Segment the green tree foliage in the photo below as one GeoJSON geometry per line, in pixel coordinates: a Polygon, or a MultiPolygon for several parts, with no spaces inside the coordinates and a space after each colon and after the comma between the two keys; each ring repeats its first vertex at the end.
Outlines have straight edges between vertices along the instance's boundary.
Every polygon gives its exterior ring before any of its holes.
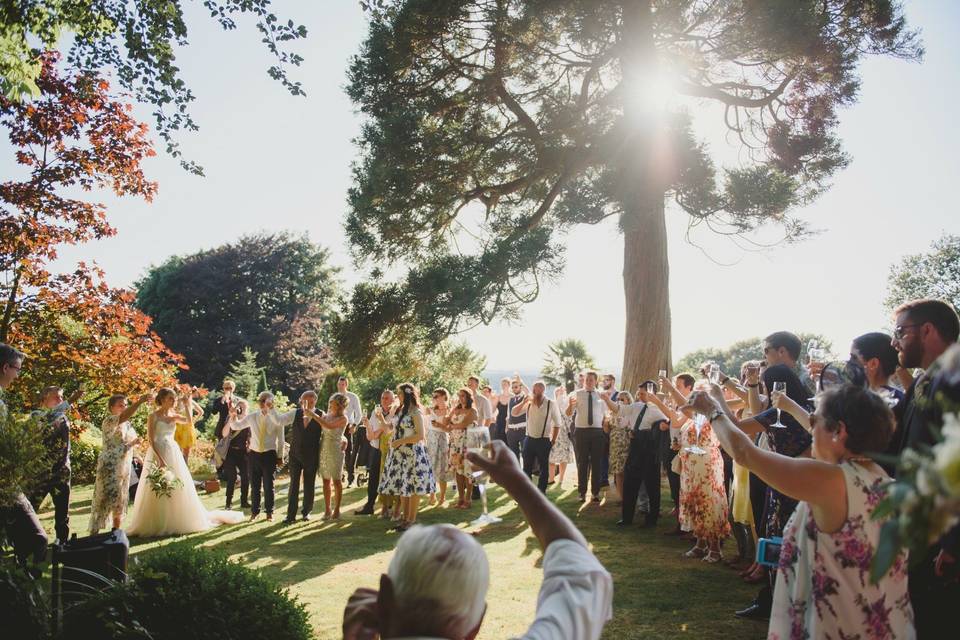
{"type": "MultiPolygon", "coordinates": [[[[763,354],[762,350],[763,338],[757,337],[738,341],[726,348],[707,348],[696,350],[685,355],[678,360],[675,366],[675,373],[688,373],[698,376],[702,364],[708,361],[718,363],[722,371],[733,377],[738,377],[742,364],[751,360],[763,360],[763,354]]],[[[797,334],[803,344],[799,362],[806,362],[808,348],[811,341],[815,341],[821,348],[830,351],[833,347],[832,342],[821,334],[802,333],[797,334]]]]}
{"type": "MultiPolygon", "coordinates": [[[[65,47],[69,66],[88,71],[113,72],[123,88],[143,104],[153,105],[158,134],[167,142],[167,152],[176,157],[182,156],[173,132],[198,128],[187,110],[194,97],[182,78],[176,63],[176,49],[188,45],[188,32],[183,3],[164,0],[103,0],[92,2],[73,0],[32,0],[0,3],[0,92],[11,100],[38,94],[37,80],[40,74],[42,50],[65,47]]],[[[285,49],[289,42],[306,37],[306,28],[291,21],[283,21],[271,12],[271,0],[203,0],[203,6],[225,31],[237,29],[236,18],[244,14],[253,16],[265,46],[277,61],[267,72],[293,95],[303,95],[300,83],[289,80],[286,67],[299,65],[303,58],[285,49]]],[[[183,167],[196,172],[201,170],[195,163],[180,160],[183,167]]]]}
{"type": "MultiPolygon", "coordinates": [[[[374,402],[378,402],[383,389],[395,389],[400,383],[408,381],[417,384],[421,392],[421,399],[426,404],[430,403],[429,395],[434,388],[445,387],[452,393],[465,385],[470,375],[480,375],[486,365],[485,357],[469,348],[466,344],[445,341],[431,348],[408,341],[399,341],[377,352],[368,367],[357,374],[350,376],[350,389],[360,397],[365,410],[369,410],[374,402]]],[[[342,372],[332,372],[324,385],[321,397],[323,403],[336,388],[336,379],[342,372]]]]}
{"type": "Polygon", "coordinates": [[[181,376],[184,381],[217,389],[233,363],[242,359],[245,347],[257,353],[271,383],[289,396],[297,396],[302,389],[319,387],[329,366],[329,350],[326,346],[325,327],[336,310],[335,301],[339,290],[338,269],[330,265],[328,250],[311,243],[306,237],[283,233],[247,235],[235,242],[187,256],[176,256],[153,268],[137,284],[137,306],[153,318],[153,328],[170,347],[183,355],[189,368],[181,376]]]}
{"type": "Polygon", "coordinates": [[[746,234],[766,225],[776,225],[790,241],[804,236],[807,227],[790,213],[825,190],[832,175],[849,161],[836,137],[837,109],[854,101],[859,87],[858,64],[865,54],[884,54],[914,59],[923,53],[897,2],[856,0],[596,2],[565,0],[387,0],[365,3],[371,10],[368,37],[350,67],[348,94],[368,120],[361,133],[346,228],[357,262],[408,270],[396,283],[367,282],[355,291],[349,321],[365,347],[375,347],[414,327],[428,342],[497,318],[516,318],[521,306],[537,297],[542,281],[559,276],[563,265],[561,237],[580,225],[616,220],[624,234],[624,280],[627,312],[624,375],[628,387],[657,371],[669,359],[670,339],[665,203],[697,225],[725,234],[746,234]],[[702,103],[719,106],[732,138],[745,150],[738,165],[719,168],[694,131],[688,106],[702,103]]]}
{"type": "Polygon", "coordinates": [[[541,369],[541,374],[548,385],[557,386],[564,386],[570,392],[574,390],[578,373],[586,369],[595,368],[593,357],[588,352],[586,346],[582,341],[575,339],[564,339],[549,345],[541,369]]]}
{"type": "Polygon", "coordinates": [[[951,303],[955,309],[960,309],[960,235],[945,234],[932,243],[929,252],[909,255],[896,264],[891,266],[888,279],[888,287],[885,304],[891,311],[900,305],[910,300],[925,298],[937,298],[951,303]]]}
{"type": "Polygon", "coordinates": [[[240,360],[235,361],[225,377],[233,380],[236,385],[235,394],[239,397],[253,401],[261,390],[261,379],[264,371],[263,367],[257,365],[258,354],[248,347],[243,349],[240,360]]]}
{"type": "Polygon", "coordinates": [[[50,467],[49,455],[46,447],[38,434],[42,432],[42,426],[38,417],[21,415],[0,406],[0,508],[10,505],[19,494],[30,495],[44,479],[50,467]]]}

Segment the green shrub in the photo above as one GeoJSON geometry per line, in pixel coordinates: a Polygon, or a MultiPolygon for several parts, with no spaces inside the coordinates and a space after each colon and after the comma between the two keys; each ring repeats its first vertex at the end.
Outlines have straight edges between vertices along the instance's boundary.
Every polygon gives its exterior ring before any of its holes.
{"type": "Polygon", "coordinates": [[[0,608],[3,612],[2,621],[4,637],[20,640],[44,640],[49,637],[50,612],[48,599],[39,586],[39,582],[30,578],[7,557],[0,561],[0,608]]]}
{"type": "Polygon", "coordinates": [[[102,447],[84,434],[79,438],[72,439],[71,444],[70,458],[72,478],[72,485],[91,484],[95,481],[98,456],[102,447]]]}
{"type": "Polygon", "coordinates": [[[60,640],[131,640],[138,637],[159,640],[302,640],[314,637],[304,605],[256,571],[227,560],[222,554],[208,550],[173,546],[148,555],[132,571],[132,582],[109,589],[65,612],[60,640]]]}

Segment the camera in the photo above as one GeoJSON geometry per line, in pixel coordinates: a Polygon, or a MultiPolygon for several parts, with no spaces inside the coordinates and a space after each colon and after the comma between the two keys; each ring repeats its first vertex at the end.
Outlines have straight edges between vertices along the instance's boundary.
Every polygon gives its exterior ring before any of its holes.
{"type": "Polygon", "coordinates": [[[776,568],[779,566],[779,561],[782,542],[782,537],[772,537],[770,538],[763,538],[759,539],[757,549],[757,562],[761,565],[776,568]]]}

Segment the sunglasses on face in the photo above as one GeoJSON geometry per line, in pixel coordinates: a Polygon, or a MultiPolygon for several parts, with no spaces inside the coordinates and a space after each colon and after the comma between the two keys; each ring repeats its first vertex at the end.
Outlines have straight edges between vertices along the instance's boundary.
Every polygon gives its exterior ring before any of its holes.
{"type": "Polygon", "coordinates": [[[894,328],[893,337],[897,340],[901,340],[906,334],[906,329],[917,327],[922,325],[922,323],[913,323],[911,324],[899,325],[894,328]]]}

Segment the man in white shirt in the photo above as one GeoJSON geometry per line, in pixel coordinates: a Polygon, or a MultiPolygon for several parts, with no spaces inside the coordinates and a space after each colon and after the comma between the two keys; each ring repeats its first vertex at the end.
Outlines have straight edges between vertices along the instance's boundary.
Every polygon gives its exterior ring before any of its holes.
{"type": "Polygon", "coordinates": [[[532,394],[527,396],[510,411],[513,416],[525,415],[525,439],[523,443],[523,471],[531,480],[535,464],[539,469],[538,488],[542,493],[546,493],[549,477],[549,456],[552,445],[555,442],[562,424],[556,404],[545,396],[545,382],[536,380],[533,385],[532,394]]]}
{"type": "MultiPolygon", "coordinates": [[[[379,637],[385,638],[468,640],[476,636],[482,624],[489,585],[489,564],[482,547],[473,537],[450,524],[411,527],[400,539],[386,574],[381,575],[379,589],[358,589],[351,597],[344,612],[343,635],[345,640],[379,637]]],[[[585,540],[574,524],[541,494],[523,474],[512,452],[502,442],[494,441],[491,447],[491,458],[468,452],[467,456],[472,466],[484,470],[516,500],[544,550],[543,565],[544,578],[540,588],[535,619],[519,640],[597,640],[612,613],[613,584],[611,576],[588,549],[585,540]]]]}
{"type": "Polygon", "coordinates": [[[467,385],[473,396],[475,405],[478,415],[478,421],[479,425],[489,427],[493,420],[493,411],[489,400],[479,391],[480,379],[476,376],[469,376],[467,385]]]}
{"type": "Polygon", "coordinates": [[[365,465],[368,454],[367,441],[362,424],[363,414],[359,398],[355,393],[348,391],[349,379],[345,376],[339,376],[337,383],[337,391],[346,396],[348,401],[344,414],[347,419],[348,426],[346,432],[348,443],[346,452],[345,465],[348,479],[347,486],[351,486],[354,481],[356,464],[359,459],[361,465],[365,465]]]}
{"type": "Polygon", "coordinates": [[[368,442],[369,452],[367,463],[368,470],[367,501],[363,508],[357,511],[354,515],[373,515],[380,481],[380,462],[382,454],[379,448],[379,440],[385,429],[393,425],[389,416],[395,401],[395,395],[392,390],[386,389],[381,393],[380,408],[384,418],[383,422],[378,415],[376,409],[372,410],[368,419],[364,418],[362,423],[364,428],[363,432],[368,442]]]}
{"type": "Polygon", "coordinates": [[[578,490],[581,503],[586,501],[587,480],[589,474],[592,502],[600,503],[601,475],[604,439],[602,424],[606,406],[597,389],[598,374],[592,370],[585,373],[584,388],[576,390],[571,396],[566,411],[566,416],[573,416],[575,410],[575,426],[574,443],[578,477],[578,490]]]}
{"type": "Polygon", "coordinates": [[[274,395],[268,392],[262,392],[258,398],[259,411],[253,411],[243,419],[235,420],[231,416],[230,429],[237,431],[250,428],[249,458],[251,490],[251,521],[258,519],[261,506],[261,485],[263,489],[265,518],[272,522],[274,506],[274,477],[278,462],[282,458],[284,447],[284,428],[291,425],[296,417],[297,408],[280,415],[274,408],[274,395]]]}
{"type": "Polygon", "coordinates": [[[661,425],[670,420],[650,401],[645,390],[638,390],[639,401],[630,404],[614,403],[611,399],[611,394],[604,392],[600,394],[610,410],[626,421],[630,430],[630,441],[628,455],[624,469],[624,486],[622,490],[622,519],[616,524],[623,526],[632,524],[641,486],[645,488],[650,504],[645,520],[644,527],[655,527],[659,516],[660,502],[659,445],[661,425]]]}

